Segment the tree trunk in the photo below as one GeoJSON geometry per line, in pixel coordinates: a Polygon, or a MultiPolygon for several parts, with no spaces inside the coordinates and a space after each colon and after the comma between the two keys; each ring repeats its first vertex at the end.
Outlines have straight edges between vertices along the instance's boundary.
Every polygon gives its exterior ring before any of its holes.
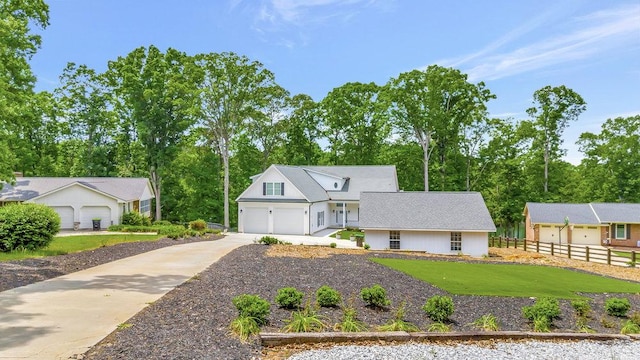
{"type": "Polygon", "coordinates": [[[224,148],[222,152],[224,171],[224,225],[225,229],[229,229],[230,225],[229,214],[229,151],[227,146],[228,142],[225,142],[224,148]]]}
{"type": "Polygon", "coordinates": [[[430,143],[430,136],[426,134],[425,139],[421,139],[421,144],[423,151],[424,178],[424,191],[427,192],[429,191],[429,165],[430,151],[429,147],[430,143]]]}
{"type": "Polygon", "coordinates": [[[160,177],[159,177],[156,169],[152,167],[151,172],[151,181],[155,194],[155,221],[161,220],[161,190],[160,177]]]}
{"type": "Polygon", "coordinates": [[[548,173],[549,153],[549,142],[547,141],[545,142],[544,157],[544,192],[547,193],[548,191],[548,173]]]}

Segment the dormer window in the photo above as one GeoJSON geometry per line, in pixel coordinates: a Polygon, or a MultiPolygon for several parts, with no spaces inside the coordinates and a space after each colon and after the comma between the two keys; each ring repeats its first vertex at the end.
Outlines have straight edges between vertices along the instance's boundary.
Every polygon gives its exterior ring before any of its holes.
{"type": "Polygon", "coordinates": [[[279,195],[283,196],[284,194],[284,183],[282,182],[263,182],[263,195],[271,196],[275,195],[279,195]]]}

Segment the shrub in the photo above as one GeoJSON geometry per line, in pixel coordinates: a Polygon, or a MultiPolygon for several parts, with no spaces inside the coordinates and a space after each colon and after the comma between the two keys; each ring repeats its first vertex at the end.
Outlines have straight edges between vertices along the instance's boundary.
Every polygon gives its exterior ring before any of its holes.
{"type": "Polygon", "coordinates": [[[551,323],[553,319],[560,317],[560,312],[559,303],[557,299],[544,297],[546,298],[538,298],[533,306],[526,306],[521,309],[525,318],[532,322],[533,322],[538,318],[545,318],[551,323]]]}
{"type": "Polygon", "coordinates": [[[370,249],[370,245],[366,243],[363,245],[363,247],[365,250],[369,250],[370,249]]]}
{"type": "MultiPolygon", "coordinates": [[[[145,226],[145,222],[144,218],[146,218],[141,214],[137,212],[130,212],[123,214],[121,222],[121,224],[125,225],[144,226],[145,226]]],[[[150,219],[149,222],[148,226],[150,226],[150,219]]]]}
{"type": "Polygon", "coordinates": [[[548,332],[550,331],[550,327],[552,323],[551,319],[548,318],[544,316],[539,316],[533,319],[533,328],[534,332],[548,332]]]}
{"type": "Polygon", "coordinates": [[[632,321],[631,320],[627,320],[621,329],[621,334],[640,334],[640,326],[632,321]]]}
{"type": "Polygon", "coordinates": [[[341,297],[340,293],[336,290],[326,285],[324,285],[317,289],[316,294],[316,299],[319,306],[324,307],[336,307],[341,301],[341,297]]]}
{"type": "Polygon", "coordinates": [[[631,306],[629,300],[626,298],[611,298],[606,300],[605,305],[605,309],[607,314],[612,316],[621,317],[625,316],[629,310],[631,306]]]}
{"type": "Polygon", "coordinates": [[[258,325],[263,325],[267,323],[267,318],[270,313],[270,304],[259,296],[257,295],[243,294],[237,296],[232,299],[233,304],[239,312],[239,317],[249,317],[254,319],[258,325]]]}
{"type": "Polygon", "coordinates": [[[360,295],[361,299],[365,302],[367,306],[373,307],[382,308],[391,304],[390,300],[387,298],[386,291],[382,286],[376,284],[371,287],[361,289],[360,295]]]}
{"type": "Polygon", "coordinates": [[[629,320],[636,324],[640,326],[640,312],[636,311],[629,316],[629,320]]]}
{"type": "Polygon", "coordinates": [[[454,305],[453,301],[450,297],[446,296],[441,296],[437,295],[428,299],[422,308],[430,319],[435,322],[442,322],[448,321],[449,316],[453,315],[454,309],[454,305]]]}
{"type": "Polygon", "coordinates": [[[267,245],[281,244],[281,243],[277,238],[269,236],[263,236],[259,241],[259,243],[267,245]]]}
{"type": "Polygon", "coordinates": [[[305,293],[299,291],[293,287],[286,287],[278,290],[277,297],[276,295],[275,301],[279,306],[285,308],[290,309],[294,309],[299,307],[301,303],[305,293]]]}
{"type": "Polygon", "coordinates": [[[196,231],[203,231],[207,228],[207,224],[204,220],[200,219],[196,219],[198,220],[191,221],[189,224],[189,228],[196,231]]]}
{"type": "Polygon", "coordinates": [[[154,227],[155,226],[168,226],[173,225],[170,221],[166,220],[157,220],[153,222],[154,227]]]}
{"type": "Polygon", "coordinates": [[[587,317],[591,311],[591,307],[588,301],[589,300],[581,299],[577,299],[579,300],[575,300],[571,301],[571,304],[575,311],[576,311],[576,315],[579,317],[587,317]]]}
{"type": "Polygon", "coordinates": [[[19,204],[0,207],[0,251],[10,251],[22,249],[27,250],[36,250],[47,246],[53,239],[54,235],[58,233],[60,229],[60,217],[53,209],[45,205],[39,204],[19,204]]]}
{"type": "Polygon", "coordinates": [[[336,248],[337,246],[338,245],[334,242],[330,243],[330,245],[331,248],[336,248]]]}

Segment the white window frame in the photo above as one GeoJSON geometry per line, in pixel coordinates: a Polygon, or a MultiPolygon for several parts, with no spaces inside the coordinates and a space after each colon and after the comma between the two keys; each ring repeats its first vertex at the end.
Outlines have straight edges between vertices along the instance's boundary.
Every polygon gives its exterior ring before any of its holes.
{"type": "Polygon", "coordinates": [[[139,209],[140,213],[143,213],[150,212],[151,208],[151,200],[149,199],[145,200],[141,200],[139,209]]]}
{"type": "Polygon", "coordinates": [[[282,182],[266,182],[265,194],[268,196],[282,196],[282,182]]]}
{"type": "Polygon", "coordinates": [[[614,229],[615,227],[615,239],[627,239],[627,224],[617,224],[616,222],[614,229]],[[618,236],[619,234],[619,227],[622,226],[622,232],[623,230],[622,237],[618,236]]]}
{"type": "Polygon", "coordinates": [[[389,249],[394,250],[400,250],[400,240],[390,240],[389,243],[389,249]]]}
{"type": "Polygon", "coordinates": [[[450,239],[450,250],[453,251],[462,251],[462,233],[460,232],[451,232],[450,239]]]}
{"type": "Polygon", "coordinates": [[[389,239],[392,240],[400,240],[400,231],[389,231],[389,239]]]}

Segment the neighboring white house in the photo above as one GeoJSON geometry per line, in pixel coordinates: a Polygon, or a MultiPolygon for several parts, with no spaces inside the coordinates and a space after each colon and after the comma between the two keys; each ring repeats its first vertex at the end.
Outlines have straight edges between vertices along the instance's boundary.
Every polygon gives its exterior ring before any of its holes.
{"type": "Polygon", "coordinates": [[[480,192],[430,192],[365,192],[361,194],[360,205],[360,228],[364,230],[366,243],[374,250],[392,249],[422,251],[437,254],[465,254],[478,257],[488,254],[488,233],[497,231],[480,192]]]}
{"type": "Polygon", "coordinates": [[[252,177],[253,182],[236,200],[238,204],[238,231],[247,233],[270,234],[297,234],[302,235],[311,234],[328,227],[337,227],[358,226],[360,222],[360,193],[364,191],[399,191],[395,166],[294,166],[272,165],[265,172],[252,177]]]}
{"type": "Polygon", "coordinates": [[[135,211],[150,217],[151,201],[154,197],[154,192],[147,178],[110,178],[106,177],[94,178],[31,177],[17,177],[14,185],[4,183],[0,193],[0,206],[16,202],[39,203],[47,205],[54,209],[61,217],[61,229],[83,229],[92,227],[92,219],[97,218],[101,219],[101,228],[119,224],[124,213],[135,211]]]}

